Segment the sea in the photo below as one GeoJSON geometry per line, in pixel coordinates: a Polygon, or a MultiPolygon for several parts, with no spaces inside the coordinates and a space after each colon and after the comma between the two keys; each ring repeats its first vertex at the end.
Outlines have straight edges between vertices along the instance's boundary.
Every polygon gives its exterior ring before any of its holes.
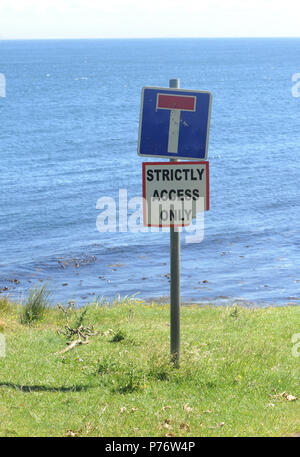
{"type": "Polygon", "coordinates": [[[203,236],[191,242],[192,233],[183,228],[181,235],[181,295],[183,303],[240,304],[259,306],[298,305],[300,284],[299,252],[300,244],[300,88],[296,85],[300,77],[300,39],[245,39],[132,39],[0,41],[0,175],[0,294],[23,302],[32,288],[45,285],[51,292],[52,304],[74,302],[79,306],[96,301],[109,301],[134,298],[149,301],[168,301],[170,286],[170,236],[167,229],[155,231],[144,227],[138,217],[142,192],[142,162],[152,161],[137,154],[141,91],[144,86],[168,87],[170,79],[179,78],[181,89],[210,90],[213,95],[208,154],[210,169],[210,210],[202,214],[203,236]],[[127,224],[120,212],[120,194],[128,203],[128,220],[135,217],[136,224],[127,224]]]}

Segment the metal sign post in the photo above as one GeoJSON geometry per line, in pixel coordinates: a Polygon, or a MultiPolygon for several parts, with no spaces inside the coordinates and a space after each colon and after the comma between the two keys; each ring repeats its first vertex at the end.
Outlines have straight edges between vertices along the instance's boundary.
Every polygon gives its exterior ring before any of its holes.
{"type": "Polygon", "coordinates": [[[171,162],[147,162],[143,164],[144,226],[170,227],[170,321],[171,359],[175,366],[179,367],[180,355],[180,227],[189,225],[199,211],[205,211],[209,209],[209,167],[207,160],[210,118],[211,112],[212,94],[208,91],[180,89],[179,79],[170,79],[169,88],[163,87],[143,87],[142,91],[138,143],[138,155],[146,157],[167,158],[171,162]],[[202,200],[203,204],[201,208],[197,204],[202,200]],[[188,160],[197,162],[183,162],[188,160]]]}
{"type": "MultiPolygon", "coordinates": [[[[176,227],[170,227],[170,315],[171,359],[175,366],[179,367],[180,355],[180,229],[176,227]]],[[[180,88],[180,79],[171,79],[169,82],[169,88],[180,88]]],[[[177,159],[173,159],[173,161],[177,161],[177,159]]]]}

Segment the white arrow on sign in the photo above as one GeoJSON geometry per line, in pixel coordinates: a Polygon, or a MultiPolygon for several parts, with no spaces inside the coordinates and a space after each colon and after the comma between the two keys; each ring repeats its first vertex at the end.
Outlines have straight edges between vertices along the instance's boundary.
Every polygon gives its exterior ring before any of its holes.
{"type": "Polygon", "coordinates": [[[158,93],[157,98],[156,109],[165,109],[170,110],[170,123],[169,127],[168,148],[168,153],[177,153],[178,151],[179,132],[180,124],[180,117],[181,111],[196,111],[196,97],[194,96],[168,94],[162,93],[158,93]]]}

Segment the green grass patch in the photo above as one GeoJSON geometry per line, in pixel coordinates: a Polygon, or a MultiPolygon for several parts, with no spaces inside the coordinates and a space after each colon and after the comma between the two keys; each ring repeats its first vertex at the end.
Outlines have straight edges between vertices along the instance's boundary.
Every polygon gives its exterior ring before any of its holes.
{"type": "Polygon", "coordinates": [[[113,335],[111,339],[111,342],[119,342],[125,339],[126,337],[127,336],[125,331],[121,329],[118,329],[113,335]]]}
{"type": "MultiPolygon", "coordinates": [[[[66,347],[66,337],[57,331],[65,325],[65,318],[57,308],[48,309],[41,319],[32,321],[30,326],[19,323],[23,308],[0,298],[0,330],[6,336],[6,357],[0,357],[0,436],[181,436],[287,436],[300,431],[300,400],[291,399],[299,396],[300,358],[292,355],[292,335],[300,332],[300,307],[276,307],[260,309],[246,309],[241,307],[187,306],[181,308],[181,361],[179,369],[170,364],[169,347],[169,306],[147,305],[137,300],[119,301],[109,306],[95,303],[89,306],[84,316],[84,325],[92,325],[97,334],[89,338],[88,344],[82,344],[63,354],[55,354],[66,347]]],[[[81,323],[83,310],[72,309],[69,322],[81,323]]]]}
{"type": "Polygon", "coordinates": [[[24,324],[31,324],[36,321],[40,320],[44,317],[45,313],[49,307],[49,298],[50,292],[45,285],[32,288],[30,292],[26,302],[23,308],[21,316],[21,322],[24,324]]]}

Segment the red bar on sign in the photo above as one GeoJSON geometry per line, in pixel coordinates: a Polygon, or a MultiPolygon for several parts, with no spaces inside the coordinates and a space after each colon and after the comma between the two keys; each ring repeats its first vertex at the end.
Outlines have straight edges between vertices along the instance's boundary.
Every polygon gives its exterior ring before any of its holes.
{"type": "Polygon", "coordinates": [[[195,96],[170,95],[167,94],[158,94],[157,99],[157,108],[174,110],[175,109],[182,110],[195,111],[196,100],[195,96]]]}

